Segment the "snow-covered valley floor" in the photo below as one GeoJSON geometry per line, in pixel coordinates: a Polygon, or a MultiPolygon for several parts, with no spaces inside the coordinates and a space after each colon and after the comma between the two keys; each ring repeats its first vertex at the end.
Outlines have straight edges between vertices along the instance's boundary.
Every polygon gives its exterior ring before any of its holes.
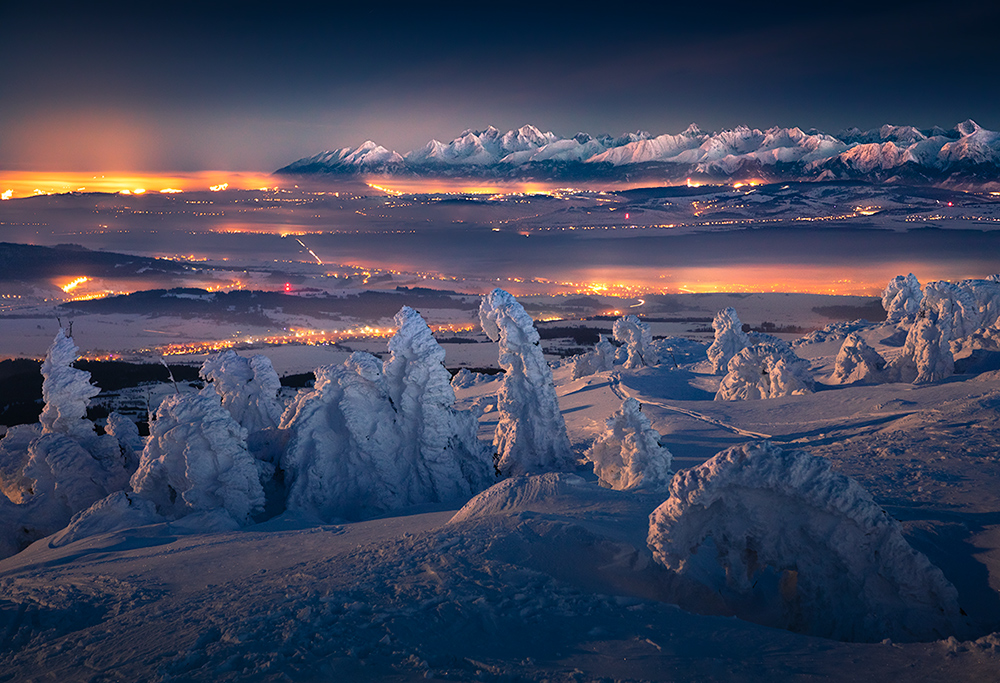
{"type": "MultiPolygon", "coordinates": [[[[61,531],[0,562],[0,681],[281,680],[687,681],[692,680],[1000,680],[1000,410],[1000,371],[958,375],[925,385],[819,386],[814,394],[755,401],[712,401],[720,380],[703,362],[628,370],[620,367],[574,380],[567,362],[553,370],[556,389],[574,452],[583,453],[626,397],[634,397],[673,455],[674,470],[693,468],[726,448],[766,437],[775,445],[825,457],[838,472],[856,479],[901,526],[907,541],[930,559],[956,588],[965,619],[954,635],[926,642],[843,642],[772,628],[730,616],[726,603],[684,583],[655,561],[646,543],[650,514],[668,494],[602,489],[586,464],[575,472],[507,480],[463,508],[428,505],[374,520],[332,525],[292,512],[235,531],[211,513],[75,539],[61,531]]],[[[457,389],[458,407],[489,406],[480,421],[480,438],[489,439],[496,424],[495,380],[457,389]]],[[[796,347],[821,382],[832,370],[840,339],[796,347]]],[[[867,336],[887,356],[876,329],[867,336]]]]}

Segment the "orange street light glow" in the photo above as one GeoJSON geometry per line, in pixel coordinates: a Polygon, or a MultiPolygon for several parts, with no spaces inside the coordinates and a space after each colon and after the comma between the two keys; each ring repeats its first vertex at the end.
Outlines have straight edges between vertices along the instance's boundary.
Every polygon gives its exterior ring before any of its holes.
{"type": "Polygon", "coordinates": [[[62,291],[69,293],[80,285],[91,280],[87,277],[79,277],[65,285],[61,286],[62,291]]]}
{"type": "Polygon", "coordinates": [[[8,200],[12,198],[13,194],[13,189],[9,189],[0,194],[0,199],[4,200],[8,200]]]}

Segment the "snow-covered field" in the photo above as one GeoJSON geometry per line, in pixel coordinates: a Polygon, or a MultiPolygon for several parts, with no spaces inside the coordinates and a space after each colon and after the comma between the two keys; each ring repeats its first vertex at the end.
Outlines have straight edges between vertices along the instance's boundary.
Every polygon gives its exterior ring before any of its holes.
{"type": "MultiPolygon", "coordinates": [[[[206,368],[209,387],[164,399],[130,485],[135,493],[113,495],[64,528],[0,562],[0,680],[400,680],[577,681],[827,679],[1000,680],[1000,350],[985,298],[976,332],[947,346],[972,313],[958,311],[965,298],[935,299],[926,288],[923,303],[907,304],[921,290],[886,300],[891,322],[832,326],[785,347],[779,339],[740,335],[724,316],[716,319],[716,344],[651,339],[640,321],[615,323],[620,348],[600,347],[584,362],[556,361],[549,380],[530,326],[507,299],[495,296],[480,312],[507,378],[458,375],[453,409],[441,382],[439,353],[413,317],[396,317],[408,332],[390,346],[384,366],[362,356],[332,359],[311,393],[302,392],[277,424],[270,366],[229,356],[206,368]],[[510,475],[477,496],[440,492],[463,483],[479,491],[477,447],[463,424],[477,414],[479,445],[493,444],[501,470],[510,475]],[[751,361],[772,399],[713,400],[723,382],[746,381],[751,361]],[[938,369],[953,349],[957,372],[911,384],[890,373],[938,369]],[[251,433],[242,450],[211,441],[221,429],[237,435],[251,433]],[[233,480],[254,457],[263,488],[233,480]],[[834,383],[875,358],[882,358],[858,384],[834,383]],[[340,508],[354,499],[375,507],[358,522],[340,508]],[[355,466],[344,476],[321,451],[323,443],[355,466]],[[728,355],[730,376],[713,373],[713,360],[728,355]],[[248,505],[258,510],[244,527],[238,513],[248,505]],[[550,384],[559,410],[548,414],[550,384]],[[678,472],[665,486],[663,468],[678,472]]],[[[81,379],[53,359],[41,437],[12,432],[0,442],[5,493],[21,498],[0,511],[19,525],[32,496],[80,494],[79,473],[64,468],[54,444],[75,438],[94,454],[104,448],[81,431],[81,379]],[[38,475],[32,492],[13,473],[14,438],[38,440],[24,470],[38,475]],[[37,474],[43,459],[52,479],[37,474]]],[[[109,430],[121,445],[134,443],[123,426],[109,430]]]]}

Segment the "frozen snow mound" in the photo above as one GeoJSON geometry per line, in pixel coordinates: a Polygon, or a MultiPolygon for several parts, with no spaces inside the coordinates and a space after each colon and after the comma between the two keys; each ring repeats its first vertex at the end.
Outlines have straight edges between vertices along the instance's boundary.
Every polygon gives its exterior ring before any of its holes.
{"type": "Polygon", "coordinates": [[[714,400],[757,400],[812,393],[814,388],[814,382],[806,362],[787,349],[764,343],[745,348],[730,360],[727,373],[720,385],[714,400]]]}
{"type": "Polygon", "coordinates": [[[906,542],[899,527],[856,481],[833,471],[827,460],[798,451],[786,451],[766,440],[729,448],[697,467],[676,474],[670,488],[670,498],[651,514],[648,542],[656,561],[684,577],[718,592],[738,617],[811,635],[854,641],[877,641],[887,638],[904,641],[936,640],[960,632],[964,627],[955,589],[936,566],[906,542]]]}
{"type": "Polygon", "coordinates": [[[88,508],[74,515],[67,527],[56,533],[49,543],[51,547],[60,547],[90,536],[167,521],[165,517],[158,513],[153,502],[131,492],[118,491],[98,501],[88,508]]]}
{"type": "Polygon", "coordinates": [[[220,398],[211,386],[197,394],[178,394],[167,397],[160,405],[151,426],[151,433],[137,470],[131,480],[133,491],[156,504],[157,512],[168,517],[179,517],[187,514],[219,509],[226,511],[235,521],[244,524],[249,522],[252,514],[261,510],[264,504],[264,492],[259,478],[257,462],[248,452],[246,443],[247,433],[223,406],[220,398]]]}
{"type": "Polygon", "coordinates": [[[933,307],[922,311],[908,332],[902,353],[891,362],[887,369],[887,376],[894,381],[924,384],[940,380],[953,374],[954,370],[954,358],[950,344],[950,324],[947,319],[941,320],[933,307]]]}
{"type": "Polygon", "coordinates": [[[613,334],[616,341],[624,346],[627,356],[624,363],[625,369],[633,369],[656,365],[658,361],[652,342],[652,335],[649,325],[634,315],[626,315],[615,320],[613,327],[613,334]]]}
{"type": "Polygon", "coordinates": [[[559,408],[551,370],[544,358],[540,345],[539,336],[531,318],[511,294],[498,287],[483,298],[479,313],[481,325],[488,336],[499,343],[499,363],[505,372],[497,400],[498,422],[493,442],[497,460],[496,466],[501,475],[510,476],[568,469],[575,464],[562,414],[559,408]]]}
{"type": "Polygon", "coordinates": [[[860,319],[849,322],[837,322],[829,324],[823,328],[809,333],[793,341],[790,345],[794,348],[807,345],[835,340],[845,339],[852,333],[867,329],[872,327],[872,323],[864,319],[860,319]]]}
{"type": "Polygon", "coordinates": [[[485,373],[475,372],[471,371],[467,368],[462,368],[451,378],[451,386],[456,389],[467,389],[478,385],[497,380],[499,376],[485,373]]]}
{"type": "Polygon", "coordinates": [[[833,384],[878,383],[884,379],[884,372],[886,365],[886,360],[856,332],[852,332],[845,339],[836,358],[834,371],[829,379],[833,384]]]}
{"type": "Polygon", "coordinates": [[[594,464],[594,471],[601,485],[616,490],[651,489],[665,489],[671,481],[672,453],[660,443],[660,434],[654,429],[646,416],[641,413],[641,404],[633,398],[627,398],[619,409],[607,421],[607,429],[586,452],[585,457],[594,464]]]}
{"type": "Polygon", "coordinates": [[[572,359],[572,366],[571,379],[577,379],[604,371],[608,371],[613,369],[616,352],[615,347],[600,334],[599,340],[592,351],[580,355],[572,359]]]}
{"type": "Polygon", "coordinates": [[[897,276],[889,281],[882,295],[882,305],[887,314],[886,323],[894,323],[914,318],[919,310],[923,295],[920,284],[916,277],[911,273],[906,276],[897,276]]]}
{"type": "Polygon", "coordinates": [[[718,374],[727,372],[728,364],[732,358],[751,345],[749,338],[742,330],[742,325],[734,308],[728,307],[716,315],[713,321],[712,326],[715,332],[715,339],[707,351],[708,359],[712,363],[713,373],[718,374]]]}
{"type": "Polygon", "coordinates": [[[201,377],[211,383],[225,407],[237,422],[251,434],[264,429],[275,428],[279,424],[283,408],[277,397],[281,387],[279,378],[268,357],[258,354],[247,358],[240,356],[233,350],[225,350],[206,359],[200,370],[201,377]]]}
{"type": "Polygon", "coordinates": [[[43,398],[45,405],[39,419],[43,427],[43,434],[60,433],[72,437],[86,437],[94,433],[94,424],[86,418],[86,411],[91,399],[100,393],[100,389],[90,383],[91,373],[71,367],[79,355],[79,349],[60,327],[41,367],[43,379],[43,398]]]}
{"type": "Polygon", "coordinates": [[[588,486],[587,481],[578,475],[567,473],[551,472],[546,474],[510,477],[496,484],[471,499],[448,521],[449,525],[495,515],[507,515],[542,504],[554,504],[559,497],[575,493],[577,489],[588,486]]]}

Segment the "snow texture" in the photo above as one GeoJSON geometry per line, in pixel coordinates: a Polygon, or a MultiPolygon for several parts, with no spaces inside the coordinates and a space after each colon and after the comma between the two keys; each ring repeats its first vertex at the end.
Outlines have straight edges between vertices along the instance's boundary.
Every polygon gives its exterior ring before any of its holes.
{"type": "Polygon", "coordinates": [[[959,282],[958,286],[963,290],[969,292],[972,296],[980,317],[980,329],[995,326],[1000,318],[1000,281],[993,279],[999,276],[991,276],[986,279],[970,279],[959,282]]]}
{"type": "Polygon", "coordinates": [[[963,626],[955,589],[930,561],[906,542],[899,527],[857,482],[832,470],[828,460],[797,451],[786,451],[766,441],[731,447],[697,467],[677,473],[670,487],[670,498],[651,514],[648,542],[656,560],[686,578],[717,591],[739,616],[800,632],[851,641],[930,640],[958,632],[963,626]]]}
{"type": "Polygon", "coordinates": [[[226,350],[208,358],[203,364],[199,374],[206,380],[210,382],[220,397],[223,405],[238,423],[251,434],[258,431],[278,427],[283,409],[277,397],[281,387],[280,380],[267,356],[257,354],[247,358],[240,356],[233,350],[226,350]]]}
{"type": "Polygon", "coordinates": [[[59,547],[90,536],[166,521],[164,517],[158,513],[153,502],[136,494],[123,491],[117,491],[93,504],[88,508],[74,515],[67,527],[56,534],[50,542],[50,547],[59,547]]]}
{"type": "Polygon", "coordinates": [[[558,404],[551,370],[544,359],[537,332],[530,317],[512,295],[498,287],[483,298],[479,313],[481,324],[488,337],[499,342],[499,364],[505,371],[504,379],[498,394],[498,422],[494,438],[498,470],[504,477],[555,470],[565,470],[574,464],[565,423],[558,404]]]}
{"type": "Polygon", "coordinates": [[[449,374],[443,365],[444,351],[433,338],[429,328],[416,311],[405,306],[396,316],[397,332],[389,342],[390,356],[383,368],[376,357],[366,353],[354,353],[343,365],[318,368],[314,390],[299,394],[283,415],[281,427],[289,432],[289,443],[281,461],[288,483],[288,508],[312,514],[324,520],[360,519],[419,504],[464,501],[494,481],[494,472],[487,449],[477,438],[478,423],[474,413],[456,410],[449,374]]]}
{"type": "Polygon", "coordinates": [[[663,489],[669,485],[671,478],[672,453],[660,443],[660,435],[651,425],[650,421],[641,411],[641,404],[633,398],[627,398],[620,407],[606,422],[607,430],[601,434],[585,454],[586,458],[594,463],[594,471],[601,485],[616,490],[649,489],[663,489]]]}
{"type": "Polygon", "coordinates": [[[604,339],[603,335],[599,335],[599,340],[592,351],[580,355],[572,359],[571,379],[577,379],[604,371],[612,370],[617,350],[608,340],[604,339]]]}
{"type": "Polygon", "coordinates": [[[576,474],[557,472],[550,472],[537,475],[515,476],[503,480],[471,499],[449,520],[448,524],[455,524],[497,515],[504,515],[519,511],[541,501],[550,502],[562,496],[588,486],[587,481],[576,474]]]}
{"type": "Polygon", "coordinates": [[[938,317],[938,311],[933,308],[922,309],[907,335],[902,353],[889,364],[889,376],[896,381],[923,384],[937,381],[954,373],[954,358],[950,345],[950,321],[946,318],[942,319],[938,317]]]}
{"type": "Polygon", "coordinates": [[[712,325],[716,335],[707,352],[708,358],[715,374],[721,374],[727,372],[728,365],[731,359],[744,349],[750,346],[750,340],[742,329],[742,325],[734,308],[729,307],[715,315],[712,325]]]}
{"type": "Polygon", "coordinates": [[[652,344],[652,336],[649,324],[642,322],[636,315],[626,315],[615,320],[613,327],[613,334],[616,341],[623,345],[627,354],[624,364],[625,369],[633,369],[655,365],[659,362],[652,344]]]}
{"type": "Polygon", "coordinates": [[[885,359],[856,332],[852,332],[845,338],[836,358],[834,370],[830,378],[831,383],[838,384],[871,383],[878,383],[884,379],[884,372],[886,365],[885,359]]]}
{"type": "Polygon", "coordinates": [[[498,375],[470,371],[468,368],[461,368],[454,376],[451,380],[451,386],[456,389],[466,389],[498,379],[498,375]]]}
{"type": "Polygon", "coordinates": [[[79,351],[72,338],[66,335],[60,327],[41,367],[43,379],[43,398],[45,405],[39,419],[43,427],[43,433],[59,433],[74,437],[85,437],[94,433],[94,424],[86,418],[86,411],[91,399],[99,393],[100,389],[90,383],[90,373],[71,367],[78,357],[79,351]]]}
{"type": "Polygon", "coordinates": [[[949,340],[963,338],[977,331],[983,323],[976,300],[971,290],[946,281],[929,282],[925,287],[920,308],[921,312],[932,312],[940,327],[946,334],[949,340]]]}
{"type": "Polygon", "coordinates": [[[911,273],[906,276],[897,276],[890,280],[882,295],[882,305],[887,314],[886,322],[891,323],[914,319],[919,310],[923,294],[920,284],[915,276],[911,273]]]}
{"type": "Polygon", "coordinates": [[[720,385],[714,400],[757,400],[812,393],[814,382],[806,362],[787,349],[764,343],[745,348],[730,360],[727,373],[720,385]]]}
{"type": "Polygon", "coordinates": [[[160,404],[138,469],[131,479],[133,491],[154,502],[159,513],[169,517],[178,517],[194,512],[222,509],[239,523],[248,523],[252,514],[263,507],[264,495],[254,458],[247,451],[247,432],[232,417],[212,387],[197,394],[178,394],[169,396],[160,404]]]}

